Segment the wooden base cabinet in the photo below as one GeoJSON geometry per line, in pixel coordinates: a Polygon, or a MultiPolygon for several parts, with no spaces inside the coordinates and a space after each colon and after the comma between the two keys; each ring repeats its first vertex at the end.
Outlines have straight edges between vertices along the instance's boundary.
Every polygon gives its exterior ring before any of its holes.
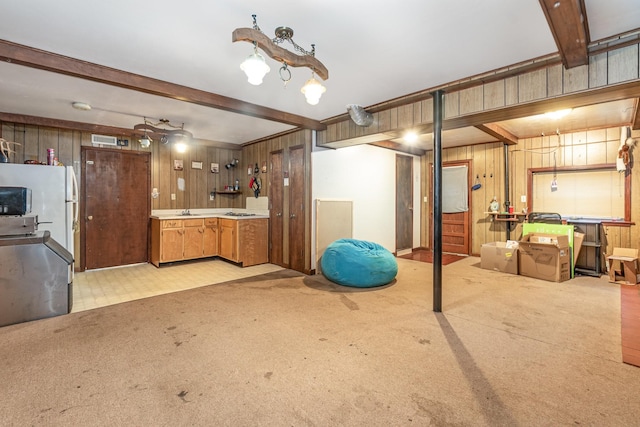
{"type": "MultiPolygon", "coordinates": [[[[217,232],[213,235],[214,241],[213,245],[205,239],[212,236],[212,232],[204,223],[211,218],[187,219],[179,219],[161,220],[153,218],[151,222],[151,262],[156,266],[163,263],[199,258],[216,255],[205,254],[205,248],[210,251],[212,246],[217,249],[217,232]]],[[[212,218],[214,219],[217,227],[217,218],[212,218]]]]}
{"type": "Polygon", "coordinates": [[[243,219],[239,220],[220,218],[219,223],[220,238],[219,255],[221,257],[240,264],[245,267],[269,262],[268,245],[268,218],[250,219],[243,219]]]}
{"type": "Polygon", "coordinates": [[[222,218],[172,219],[163,220],[152,218],[151,223],[151,263],[158,267],[163,263],[216,256],[247,266],[255,265],[269,262],[268,245],[268,218],[248,219],[239,220],[222,218]]]}
{"type": "Polygon", "coordinates": [[[203,255],[206,257],[217,256],[219,252],[219,239],[218,222],[218,218],[204,218],[204,234],[203,255]]]}

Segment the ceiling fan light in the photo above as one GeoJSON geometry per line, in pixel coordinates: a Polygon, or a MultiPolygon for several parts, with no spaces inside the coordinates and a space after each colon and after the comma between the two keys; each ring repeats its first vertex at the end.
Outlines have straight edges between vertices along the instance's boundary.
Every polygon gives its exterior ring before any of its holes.
{"type": "Polygon", "coordinates": [[[257,50],[254,50],[254,53],[250,55],[244,60],[240,66],[241,70],[244,71],[248,79],[248,82],[253,85],[260,85],[262,82],[265,75],[270,71],[270,67],[266,63],[264,57],[257,52],[257,50]]]}
{"type": "Polygon", "coordinates": [[[307,102],[311,105],[317,105],[322,95],[326,90],[326,88],[320,84],[320,82],[314,78],[313,73],[312,76],[305,84],[301,89],[301,91],[305,96],[307,102]]]}

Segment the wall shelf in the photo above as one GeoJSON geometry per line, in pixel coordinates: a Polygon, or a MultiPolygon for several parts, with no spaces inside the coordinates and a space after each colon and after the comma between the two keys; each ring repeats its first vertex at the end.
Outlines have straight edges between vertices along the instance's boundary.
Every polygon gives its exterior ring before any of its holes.
{"type": "Polygon", "coordinates": [[[528,214],[524,213],[519,213],[497,212],[485,212],[485,214],[493,216],[493,221],[504,222],[523,222],[528,214]]]}
{"type": "Polygon", "coordinates": [[[228,190],[220,190],[215,192],[217,194],[242,194],[242,191],[228,190]]]}

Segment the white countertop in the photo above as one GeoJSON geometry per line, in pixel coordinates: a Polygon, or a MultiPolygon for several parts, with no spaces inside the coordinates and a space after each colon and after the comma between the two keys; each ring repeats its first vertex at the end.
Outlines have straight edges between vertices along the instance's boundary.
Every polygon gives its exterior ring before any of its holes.
{"type": "Polygon", "coordinates": [[[173,210],[169,209],[165,210],[152,210],[151,218],[160,220],[181,219],[217,218],[222,218],[238,220],[269,218],[269,214],[268,210],[234,209],[224,208],[222,209],[197,209],[189,210],[190,214],[188,215],[183,214],[183,210],[173,210]],[[231,215],[228,213],[240,214],[242,215],[231,215]]]}

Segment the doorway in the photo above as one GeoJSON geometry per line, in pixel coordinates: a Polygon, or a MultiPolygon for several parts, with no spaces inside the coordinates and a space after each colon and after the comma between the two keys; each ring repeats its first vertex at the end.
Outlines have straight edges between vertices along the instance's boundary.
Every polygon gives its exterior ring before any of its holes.
{"type": "MultiPolygon", "coordinates": [[[[446,190],[453,190],[449,186],[458,184],[449,182],[445,182],[445,170],[448,168],[455,168],[464,167],[466,170],[466,180],[463,184],[464,189],[464,193],[466,197],[467,209],[463,211],[442,213],[442,252],[466,255],[470,255],[471,245],[471,218],[470,213],[472,210],[470,193],[471,189],[471,161],[466,160],[447,162],[443,163],[443,196],[446,190]]],[[[430,217],[433,218],[433,164],[430,165],[431,177],[429,187],[430,199],[432,202],[430,205],[430,217]]],[[[433,248],[433,221],[431,221],[430,229],[431,245],[433,248]]]]}
{"type": "Polygon", "coordinates": [[[413,248],[413,157],[398,154],[396,157],[396,254],[410,252],[413,248]]]}
{"type": "Polygon", "coordinates": [[[81,147],[81,154],[81,201],[81,270],[94,269],[148,262],[148,225],[150,213],[151,201],[149,194],[150,188],[150,153],[88,147],[81,147]]]}

